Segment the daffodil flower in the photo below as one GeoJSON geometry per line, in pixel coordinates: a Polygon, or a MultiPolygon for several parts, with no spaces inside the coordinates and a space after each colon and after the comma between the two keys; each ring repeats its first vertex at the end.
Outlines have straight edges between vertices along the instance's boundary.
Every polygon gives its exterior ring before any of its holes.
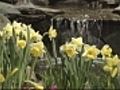
{"type": "Polygon", "coordinates": [[[118,67],[117,66],[115,67],[110,66],[106,65],[103,67],[103,70],[109,73],[112,78],[113,78],[117,75],[118,71],[118,67]]]}
{"type": "Polygon", "coordinates": [[[106,61],[107,65],[112,66],[117,66],[117,65],[120,61],[120,60],[116,54],[115,56],[107,58],[106,57],[106,61]]]}
{"type": "Polygon", "coordinates": [[[113,78],[117,75],[118,71],[118,68],[116,66],[111,73],[111,77],[113,78]]]}
{"type": "Polygon", "coordinates": [[[32,43],[31,46],[30,53],[35,57],[42,57],[45,52],[44,47],[44,46],[43,42],[39,42],[35,43],[32,43]]]}
{"type": "Polygon", "coordinates": [[[114,55],[116,56],[106,58],[106,65],[103,67],[104,71],[109,72],[112,78],[113,78],[117,75],[118,71],[118,64],[120,61],[117,55],[114,55]]]}
{"type": "Polygon", "coordinates": [[[110,57],[112,53],[112,48],[109,48],[111,47],[107,44],[103,46],[101,50],[101,55],[102,53],[103,58],[108,57],[110,57]]]}
{"type": "Polygon", "coordinates": [[[27,25],[23,23],[22,26],[23,30],[26,31],[27,31],[28,27],[27,25]]]}
{"type": "Polygon", "coordinates": [[[17,21],[13,21],[12,25],[14,29],[19,28],[20,28],[22,23],[18,23],[17,21]]]}
{"type": "Polygon", "coordinates": [[[76,55],[77,54],[79,53],[76,51],[76,47],[77,48],[75,44],[69,43],[65,43],[67,44],[63,45],[60,47],[60,51],[62,51],[66,53],[69,57],[72,57],[76,55]]]}
{"type": "Polygon", "coordinates": [[[30,32],[30,38],[31,42],[37,42],[42,40],[42,35],[39,34],[39,32],[30,32]]]}
{"type": "Polygon", "coordinates": [[[8,40],[12,35],[13,26],[9,23],[7,23],[7,25],[3,28],[3,32],[4,38],[5,36],[8,40]]]}
{"type": "Polygon", "coordinates": [[[71,43],[75,44],[76,46],[77,44],[77,50],[80,51],[81,51],[82,45],[83,45],[83,41],[82,37],[77,37],[79,38],[72,38],[71,43]]]}
{"type": "Polygon", "coordinates": [[[18,23],[17,21],[13,21],[12,25],[15,32],[15,35],[18,36],[19,36],[20,33],[23,29],[21,25],[23,23],[18,23]]]}
{"type": "Polygon", "coordinates": [[[27,32],[23,30],[22,32],[21,30],[22,36],[22,38],[26,40],[27,40],[27,32]]]}
{"type": "Polygon", "coordinates": [[[56,29],[53,29],[53,26],[51,26],[48,32],[48,33],[50,40],[54,38],[56,38],[57,34],[56,29]]]}
{"type": "Polygon", "coordinates": [[[104,71],[108,72],[112,72],[113,68],[112,66],[105,65],[103,68],[104,71]]]}
{"type": "Polygon", "coordinates": [[[24,40],[17,40],[17,47],[21,48],[19,49],[24,49],[26,46],[26,41],[24,40]]]}
{"type": "Polygon", "coordinates": [[[91,46],[86,44],[85,46],[84,44],[84,51],[82,55],[82,56],[86,58],[86,60],[91,60],[92,58],[92,60],[97,58],[97,56],[100,52],[100,50],[96,48],[96,46],[95,45],[91,46]]]}

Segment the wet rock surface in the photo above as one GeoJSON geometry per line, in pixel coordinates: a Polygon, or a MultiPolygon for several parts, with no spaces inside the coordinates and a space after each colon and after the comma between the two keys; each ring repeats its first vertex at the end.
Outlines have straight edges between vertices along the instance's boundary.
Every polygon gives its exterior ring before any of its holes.
{"type": "Polygon", "coordinates": [[[120,55],[120,50],[119,48],[120,44],[118,39],[117,39],[120,34],[120,16],[116,14],[112,13],[113,9],[114,8],[104,9],[93,9],[81,7],[78,5],[72,6],[67,5],[67,8],[66,6],[62,6],[58,5],[59,9],[63,10],[66,13],[64,14],[55,16],[54,18],[53,16],[53,26],[58,30],[59,36],[57,36],[62,38],[58,38],[58,43],[64,43],[67,39],[68,41],[71,37],[76,36],[74,37],[82,36],[85,42],[91,44],[95,44],[99,47],[103,46],[103,45],[108,43],[113,49],[114,52],[120,55]]]}
{"type": "MultiPolygon", "coordinates": [[[[114,48],[115,53],[119,53],[120,51],[116,45],[116,44],[119,45],[118,40],[116,41],[114,37],[116,32],[119,33],[120,25],[120,16],[117,14],[113,13],[114,8],[101,8],[103,9],[97,8],[88,8],[84,6],[80,6],[80,4],[61,4],[63,5],[56,4],[56,5],[52,6],[54,5],[43,6],[43,7],[55,9],[57,8],[57,9],[62,11],[65,12],[61,14],[47,15],[47,14],[42,12],[42,14],[40,13],[35,14],[35,11],[33,14],[27,15],[30,13],[22,13],[24,14],[20,16],[15,19],[19,21],[26,22],[27,24],[31,24],[32,23],[33,28],[36,30],[40,31],[40,33],[42,33],[46,32],[49,28],[52,23],[53,25],[53,27],[57,29],[58,33],[58,36],[56,40],[57,46],[58,48],[61,44],[65,43],[66,40],[70,40],[71,37],[75,37],[82,36],[85,42],[91,44],[95,44],[100,48],[106,43],[110,44],[110,46],[114,48]],[[36,16],[40,16],[41,15],[46,16],[42,18],[36,16]],[[115,42],[112,42],[113,40],[115,42]],[[36,19],[34,18],[37,17],[36,19]],[[114,36],[112,35],[115,34],[114,36]],[[112,41],[111,40],[112,38],[112,41]]],[[[46,36],[44,40],[44,41],[49,50],[51,51],[50,41],[49,40],[46,36]]]]}
{"type": "MultiPolygon", "coordinates": [[[[82,36],[85,42],[91,44],[95,44],[100,48],[106,43],[110,44],[113,48],[115,52],[115,53],[119,53],[120,51],[116,45],[116,44],[119,45],[119,41],[114,38],[116,35],[116,33],[119,33],[120,25],[120,16],[117,14],[113,13],[114,9],[112,8],[91,8],[86,7],[86,4],[70,4],[66,3],[62,4],[58,3],[59,4],[51,5],[41,5],[41,7],[46,8],[56,9],[64,12],[65,13],[54,14],[56,13],[50,14],[49,14],[43,11],[30,9],[22,9],[21,12],[23,14],[20,14],[14,18],[11,19],[14,20],[25,22],[27,24],[32,24],[33,28],[41,33],[42,33],[46,32],[49,28],[52,23],[53,25],[53,27],[57,29],[58,33],[58,37],[57,37],[56,41],[58,48],[61,44],[65,43],[66,40],[70,40],[71,37],[75,37],[82,36]],[[115,42],[112,42],[113,41],[115,42]]],[[[49,39],[46,36],[44,40],[44,41],[47,46],[51,52],[51,48],[49,39]]]]}

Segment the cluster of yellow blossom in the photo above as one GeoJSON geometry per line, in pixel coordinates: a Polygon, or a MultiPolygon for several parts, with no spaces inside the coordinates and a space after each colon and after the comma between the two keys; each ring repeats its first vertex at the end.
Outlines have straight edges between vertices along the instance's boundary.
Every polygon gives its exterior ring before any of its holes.
{"type": "Polygon", "coordinates": [[[30,52],[33,56],[38,57],[42,56],[45,52],[44,47],[44,45],[42,41],[42,34],[41,36],[37,30],[37,32],[30,26],[32,25],[28,25],[21,23],[19,23],[15,21],[11,24],[9,23],[3,28],[4,29],[0,31],[0,36],[4,39],[5,43],[7,39],[8,40],[13,36],[15,36],[16,40],[16,42],[15,42],[17,47],[19,48],[17,49],[23,49],[27,46],[28,42],[27,44],[28,38],[28,29],[29,31],[29,42],[30,40],[29,44],[30,48],[30,52]]]}
{"type": "Polygon", "coordinates": [[[66,42],[65,44],[60,47],[60,51],[64,52],[70,57],[72,57],[76,55],[76,53],[77,55],[79,50],[80,52],[83,44],[82,38],[80,37],[76,38],[71,38],[73,39],[69,42],[66,42]]]}
{"type": "Polygon", "coordinates": [[[68,57],[72,58],[73,57],[79,53],[80,53],[83,55],[81,56],[85,58],[85,61],[94,60],[98,58],[98,55],[102,55],[102,58],[105,63],[104,67],[103,68],[106,72],[110,72],[108,73],[112,76],[110,77],[114,77],[116,76],[118,72],[118,68],[117,66],[120,61],[117,55],[113,56],[112,53],[112,48],[109,48],[111,47],[107,44],[104,45],[101,49],[101,50],[96,47],[95,45],[91,45],[83,43],[82,37],[77,37],[79,38],[72,38],[70,42],[67,42],[60,47],[60,51],[61,51],[66,53],[68,57]]]}
{"type": "Polygon", "coordinates": [[[60,47],[60,51],[62,51],[66,53],[69,57],[73,57],[74,56],[80,52],[83,50],[81,49],[84,49],[83,52],[82,56],[86,58],[86,60],[94,59],[98,57],[96,56],[100,53],[99,49],[95,48],[97,47],[93,45],[94,46],[91,46],[87,44],[83,43],[83,41],[82,37],[77,37],[79,38],[72,38],[70,42],[68,44],[68,42],[60,47]]]}
{"type": "MultiPolygon", "coordinates": [[[[27,46],[29,51],[30,50],[28,53],[30,53],[32,56],[37,57],[42,57],[45,52],[46,52],[45,50],[45,46],[42,40],[43,36],[37,31],[37,32],[30,26],[32,25],[27,25],[23,23],[20,23],[16,21],[12,22],[14,23],[7,23],[5,27],[0,31],[0,38],[1,42],[3,39],[4,43],[9,44],[8,42],[9,40],[13,40],[14,39],[13,43],[11,44],[13,44],[17,47],[14,48],[18,50],[24,49],[23,50],[25,49],[25,51],[27,46]]],[[[53,29],[53,26],[51,26],[48,32],[45,32],[49,37],[51,41],[54,37],[55,39],[57,35],[56,29],[53,29]]],[[[34,85],[37,90],[40,89],[38,90],[43,90],[44,88],[44,87],[37,84],[33,82],[29,81],[28,82],[34,85]]],[[[3,75],[1,72],[0,70],[0,83],[6,82],[5,81],[4,73],[3,75]]],[[[18,70],[18,68],[14,68],[16,69],[13,69],[9,75],[10,77],[13,76],[14,76],[14,75],[18,70]]]]}
{"type": "Polygon", "coordinates": [[[112,78],[116,76],[118,72],[118,64],[120,61],[120,60],[117,55],[112,55],[112,48],[108,45],[107,44],[103,46],[101,50],[101,54],[103,58],[104,61],[105,59],[105,64],[103,68],[104,70],[104,71],[108,72],[111,76],[112,78]]]}

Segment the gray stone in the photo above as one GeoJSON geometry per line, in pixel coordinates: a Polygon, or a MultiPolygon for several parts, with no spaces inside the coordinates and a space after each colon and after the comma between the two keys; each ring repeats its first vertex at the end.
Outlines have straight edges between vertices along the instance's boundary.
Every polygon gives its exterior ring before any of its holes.
{"type": "Polygon", "coordinates": [[[7,17],[2,14],[0,14],[0,30],[2,30],[4,26],[8,23],[10,23],[10,21],[7,17]]]}
{"type": "Polygon", "coordinates": [[[118,31],[120,30],[116,31],[106,37],[105,40],[112,48],[114,53],[119,55],[120,57],[120,31],[118,31]]]}
{"type": "Polygon", "coordinates": [[[0,3],[0,13],[7,14],[20,14],[20,11],[16,9],[15,9],[14,5],[1,2],[0,3]]]}

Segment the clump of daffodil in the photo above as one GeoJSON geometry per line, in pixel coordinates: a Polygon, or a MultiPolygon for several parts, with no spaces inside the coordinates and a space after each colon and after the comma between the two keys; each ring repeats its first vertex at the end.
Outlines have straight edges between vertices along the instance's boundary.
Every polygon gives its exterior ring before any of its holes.
{"type": "Polygon", "coordinates": [[[57,33],[56,29],[53,29],[53,26],[51,26],[48,32],[48,33],[50,40],[57,37],[57,33]]]}
{"type": "Polygon", "coordinates": [[[116,54],[115,56],[106,58],[105,62],[106,60],[106,63],[103,68],[104,70],[104,71],[108,72],[111,76],[111,77],[115,77],[117,75],[118,71],[118,66],[117,66],[120,61],[120,60],[116,54]]]}
{"type": "Polygon", "coordinates": [[[26,46],[26,41],[24,40],[17,40],[17,47],[21,48],[19,49],[24,49],[26,46]]]}
{"type": "Polygon", "coordinates": [[[35,57],[42,57],[45,52],[44,47],[44,45],[42,41],[41,42],[33,43],[31,44],[30,53],[35,57]]]}
{"type": "Polygon", "coordinates": [[[84,51],[82,55],[82,56],[86,58],[86,60],[92,60],[96,59],[98,55],[100,52],[101,51],[97,48],[96,47],[95,45],[89,46],[91,45],[85,44],[84,47],[84,51]]]}
{"type": "Polygon", "coordinates": [[[76,46],[77,44],[77,50],[80,51],[81,51],[82,45],[83,45],[83,41],[82,37],[77,37],[79,38],[72,38],[71,43],[75,44],[76,46]]]}
{"type": "Polygon", "coordinates": [[[66,42],[65,44],[60,47],[60,51],[65,52],[66,53],[68,57],[72,57],[76,55],[77,53],[78,55],[77,49],[76,51],[77,47],[75,44],[74,44],[66,42]]]}
{"type": "Polygon", "coordinates": [[[6,80],[5,79],[2,73],[0,73],[0,83],[2,83],[6,80]]]}
{"type": "Polygon", "coordinates": [[[27,26],[24,24],[23,23],[24,28],[23,26],[22,36],[26,41],[27,39],[27,29],[29,29],[30,35],[30,41],[31,43],[38,42],[42,40],[42,35],[37,31],[36,33],[35,30],[30,26],[32,25],[27,26]]]}
{"type": "Polygon", "coordinates": [[[110,57],[112,54],[112,48],[107,44],[103,46],[101,50],[101,55],[103,56],[103,60],[105,57],[110,57]]]}

